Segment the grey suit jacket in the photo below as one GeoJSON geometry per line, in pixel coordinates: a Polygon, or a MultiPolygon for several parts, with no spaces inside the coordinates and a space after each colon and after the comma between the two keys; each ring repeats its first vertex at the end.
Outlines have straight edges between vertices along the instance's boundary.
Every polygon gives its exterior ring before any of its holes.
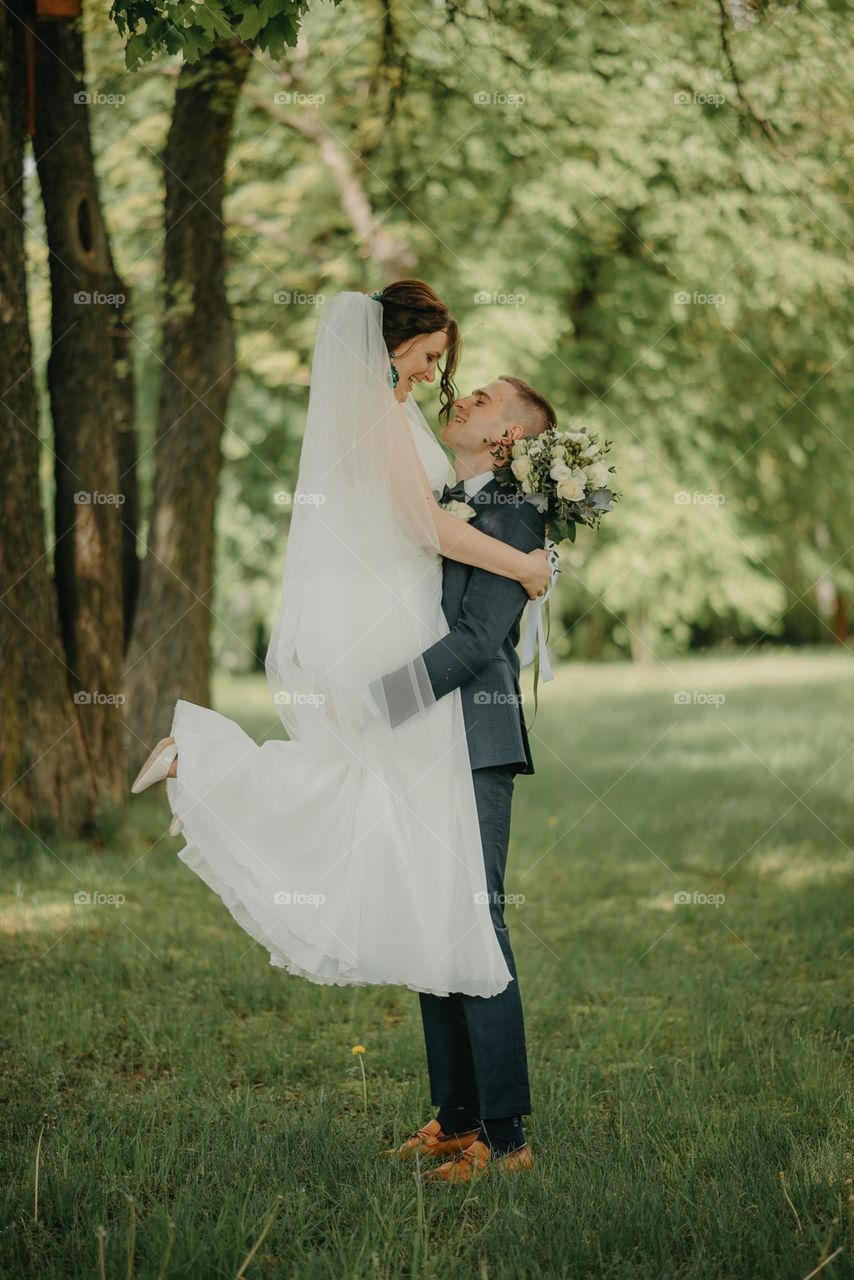
{"type": "MultiPolygon", "coordinates": [[[[444,559],[442,607],[451,631],[421,655],[433,694],[437,699],[459,687],[472,769],[507,764],[515,767],[514,772],[533,773],[534,769],[523,715],[519,679],[519,659],[516,649],[519,639],[521,614],[529,596],[518,582],[450,559],[444,559]]],[[[467,501],[477,511],[470,523],[479,530],[527,552],[544,545],[545,518],[535,507],[492,479],[467,501]]],[[[401,693],[412,686],[411,674],[406,667],[383,678],[382,685],[389,707],[395,706],[393,726],[418,710],[417,702],[401,693]]]]}

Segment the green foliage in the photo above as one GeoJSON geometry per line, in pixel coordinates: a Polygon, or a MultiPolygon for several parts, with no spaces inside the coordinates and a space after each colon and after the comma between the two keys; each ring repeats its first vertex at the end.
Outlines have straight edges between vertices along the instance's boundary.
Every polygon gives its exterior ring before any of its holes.
{"type": "Polygon", "coordinates": [[[244,42],[251,42],[274,58],[280,58],[287,48],[296,45],[300,22],[308,9],[308,0],[264,0],[260,3],[252,3],[247,0],[114,0],[110,12],[119,32],[125,40],[127,66],[133,69],[161,54],[180,55],[191,64],[210,51],[217,43],[234,39],[244,42]]]}
{"type": "MultiPolygon", "coordinates": [[[[724,29],[740,86],[726,56],[719,7],[674,0],[618,0],[610,5],[411,1],[404,9],[366,0],[360,4],[314,6],[301,23],[299,45],[281,62],[257,56],[237,119],[227,178],[228,285],[237,325],[239,363],[225,435],[225,462],[218,516],[217,654],[232,667],[249,663],[258,625],[271,617],[287,528],[287,509],[274,496],[294,485],[319,299],[346,287],[374,291],[387,277],[370,236],[354,226],[335,165],[342,163],[387,238],[454,308],[463,329],[462,390],[506,372],[525,377],[554,401],[561,425],[576,416],[610,441],[623,499],[597,535],[585,530],[563,548],[565,568],[552,612],[558,652],[611,655],[762,637],[830,643],[835,600],[854,597],[851,430],[849,209],[845,157],[851,135],[847,11],[836,3],[741,5],[751,16],[724,29]]],[[[147,489],[159,366],[162,172],[160,167],[177,59],[148,62],[135,76],[125,72],[114,26],[93,8],[87,12],[91,86],[127,95],[123,107],[91,109],[98,164],[119,266],[133,291],[142,439],[140,471],[147,489]]],[[[35,281],[38,351],[46,352],[45,299],[35,281]]],[[[428,418],[435,420],[436,392],[426,385],[417,392],[428,418]]]]}

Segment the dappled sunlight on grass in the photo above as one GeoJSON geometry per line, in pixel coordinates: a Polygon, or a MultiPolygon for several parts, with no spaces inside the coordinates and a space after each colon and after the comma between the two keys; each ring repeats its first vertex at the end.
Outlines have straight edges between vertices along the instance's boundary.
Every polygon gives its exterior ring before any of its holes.
{"type": "MultiPolygon", "coordinates": [[[[385,1255],[423,1212],[431,1238],[451,1252],[510,1212],[530,1257],[553,1259],[583,1228],[605,1251],[622,1214],[631,1219],[616,1275],[627,1275],[640,1207],[670,1239],[701,1230],[711,1259],[725,1235],[762,1257],[782,1234],[791,1251],[803,1245],[778,1186],[782,1168],[804,1222],[844,1218],[852,1112],[843,1069],[854,1032],[851,980],[854,816],[844,669],[829,653],[822,679],[817,658],[774,655],[747,656],[737,671],[754,675],[722,706],[676,705],[660,674],[623,665],[562,669],[541,691],[533,777],[517,776],[506,891],[518,899],[506,908],[525,1004],[534,1109],[525,1126],[537,1163],[531,1180],[482,1185],[475,1199],[426,1195],[418,1211],[410,1173],[383,1162],[378,1152],[432,1116],[417,996],[403,989],[320,988],[281,972],[176,855],[182,841],[162,838],[169,815],[159,788],[131,802],[127,829],[102,852],[45,845],[11,857],[0,902],[0,937],[10,977],[7,1038],[0,1055],[6,1117],[22,1157],[11,1166],[4,1193],[8,1219],[21,1219],[31,1201],[35,1144],[42,1124],[44,1229],[30,1247],[54,1258],[47,1275],[83,1274],[95,1222],[120,1223],[125,1188],[161,1222],[167,1212],[176,1220],[182,1274],[228,1274],[212,1257],[243,1257],[247,1203],[259,1220],[280,1191],[287,1202],[270,1238],[276,1257],[309,1258],[321,1231],[356,1233],[370,1253],[385,1255]],[[125,895],[122,907],[74,903],[74,892],[125,895]],[[353,1044],[366,1046],[367,1117],[353,1044]],[[751,756],[746,741],[788,784],[751,756]]],[[[218,708],[260,734],[270,708],[265,682],[257,678],[217,681],[218,708]]],[[[715,689],[715,677],[694,660],[678,667],[685,688],[715,689]]],[[[712,1280],[741,1273],[729,1264],[692,1272],[712,1280]]],[[[631,1272],[644,1280],[665,1271],[640,1265],[631,1272]]]]}
{"type": "Polygon", "coordinates": [[[763,884],[772,880],[789,888],[796,888],[811,884],[823,885],[836,881],[842,889],[847,879],[849,883],[854,875],[854,850],[850,851],[848,857],[816,857],[815,849],[809,845],[802,844],[798,846],[783,846],[756,857],[754,861],[753,868],[757,882],[763,884]]]}
{"type": "Polygon", "coordinates": [[[80,921],[79,909],[68,898],[46,901],[34,899],[26,903],[21,902],[10,906],[6,894],[0,900],[0,933],[13,936],[48,931],[52,934],[56,930],[62,930],[80,921]]]}

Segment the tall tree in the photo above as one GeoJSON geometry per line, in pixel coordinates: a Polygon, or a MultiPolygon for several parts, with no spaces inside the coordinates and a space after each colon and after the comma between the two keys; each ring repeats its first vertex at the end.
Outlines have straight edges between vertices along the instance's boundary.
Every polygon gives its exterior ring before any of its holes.
{"type": "Polygon", "coordinates": [[[86,741],[105,802],[121,803],[125,790],[122,748],[121,686],[124,645],[124,612],[122,582],[122,509],[125,497],[119,481],[118,432],[127,413],[114,377],[114,346],[121,341],[121,318],[127,302],[126,288],[116,273],[101,208],[90,142],[82,33],[77,22],[40,23],[36,49],[34,146],[44,205],[50,260],[52,329],[48,376],[55,445],[55,575],[64,643],[86,741]]]}
{"type": "Polygon", "coordinates": [[[0,188],[0,321],[0,510],[4,531],[0,546],[0,721],[3,725],[0,752],[0,794],[3,806],[24,824],[60,819],[74,831],[85,831],[95,811],[95,783],[69,686],[80,687],[80,674],[66,663],[54,591],[46,553],[39,483],[40,447],[29,328],[24,249],[22,174],[27,94],[20,7],[0,4],[0,188]]]}
{"type": "Polygon", "coordinates": [[[130,755],[136,760],[163,734],[177,698],[209,702],[211,592],[213,583],[214,515],[221,461],[221,439],[235,361],[234,335],[225,284],[223,201],[224,176],[235,110],[250,61],[250,50],[238,40],[218,44],[195,64],[182,67],[165,153],[165,305],[162,346],[162,377],[155,457],[155,477],[147,555],[143,563],[138,604],[126,669],[127,720],[130,755]]]}

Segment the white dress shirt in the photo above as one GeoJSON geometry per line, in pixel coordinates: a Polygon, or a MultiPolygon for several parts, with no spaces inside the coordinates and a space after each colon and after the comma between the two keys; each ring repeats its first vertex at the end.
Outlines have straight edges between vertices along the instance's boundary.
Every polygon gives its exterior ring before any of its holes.
{"type": "Polygon", "coordinates": [[[494,478],[494,473],[490,470],[473,477],[469,478],[464,481],[464,489],[467,498],[471,498],[487,483],[494,478]]]}

